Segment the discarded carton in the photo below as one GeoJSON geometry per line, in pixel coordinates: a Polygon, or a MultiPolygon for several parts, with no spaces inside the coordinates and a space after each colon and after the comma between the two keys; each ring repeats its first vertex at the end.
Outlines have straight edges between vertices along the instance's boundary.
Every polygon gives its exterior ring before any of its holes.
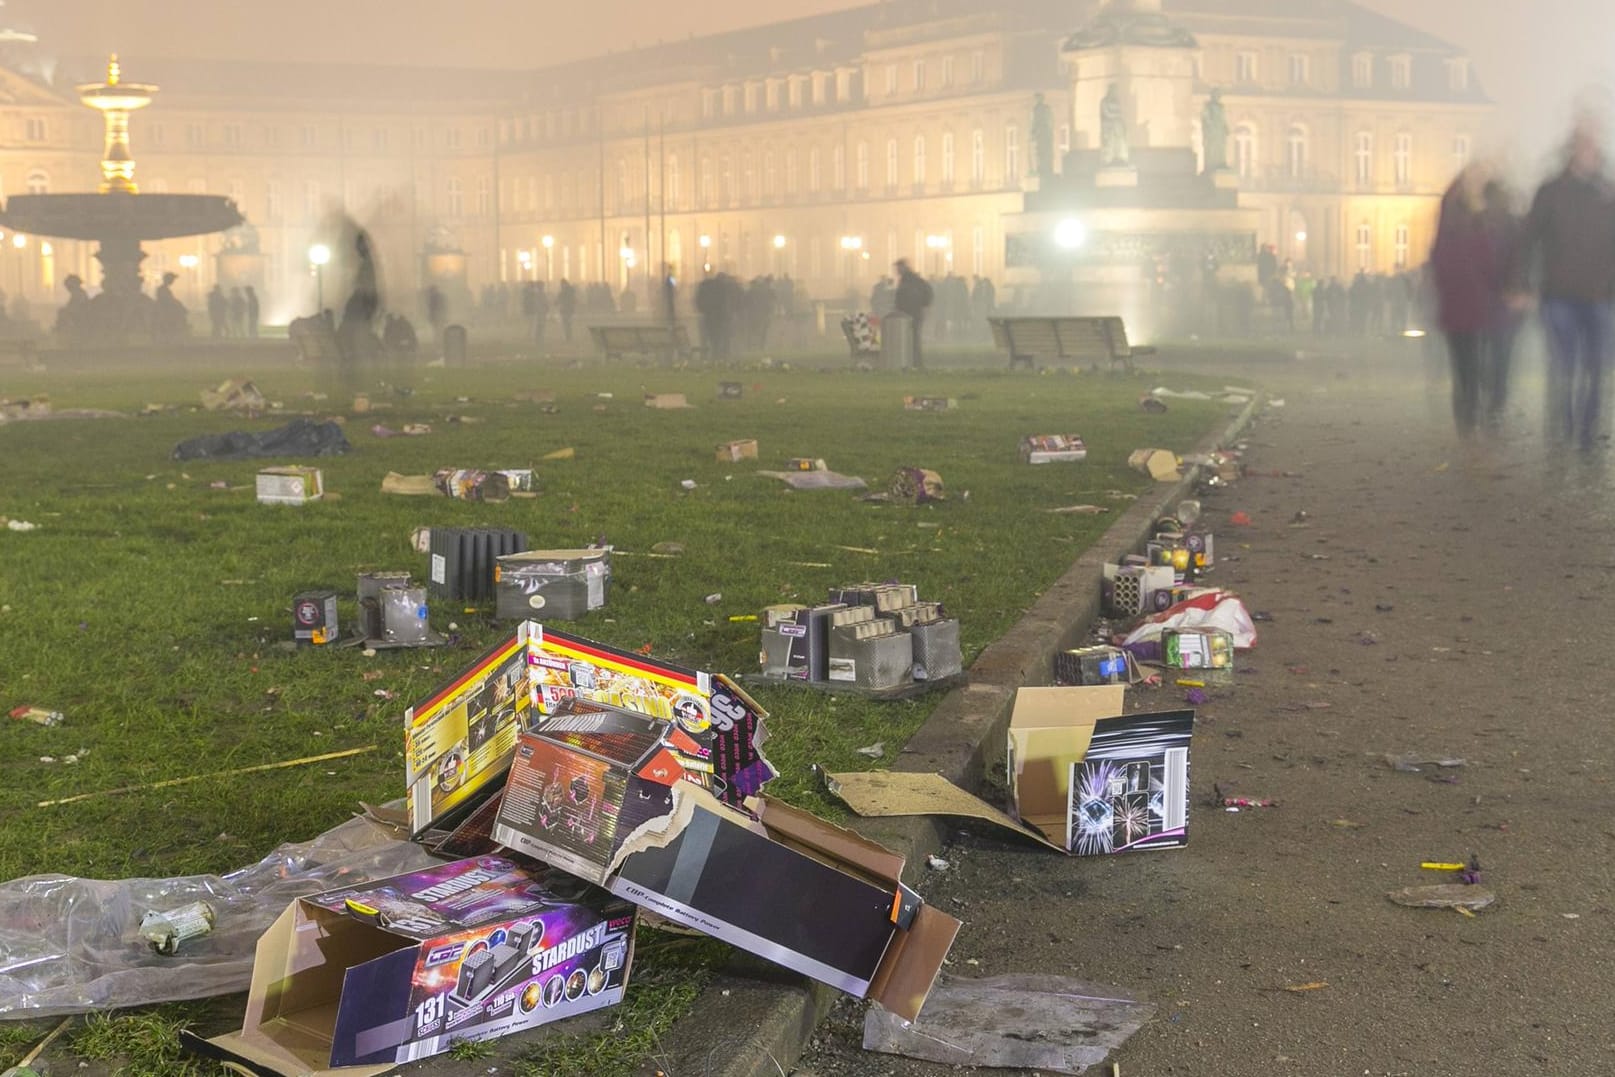
{"type": "Polygon", "coordinates": [[[1187,839],[1189,756],[1193,710],[1125,715],[1123,686],[1019,688],[1008,725],[1007,783],[1016,816],[1068,850],[1080,855],[1183,846],[1187,839]]]}
{"type": "Polygon", "coordinates": [[[322,472],[319,468],[294,466],[263,468],[256,475],[256,497],[258,502],[264,504],[286,504],[299,505],[322,498],[324,492],[322,472]]]}
{"type": "Polygon", "coordinates": [[[1181,478],[1179,458],[1173,453],[1165,449],[1145,448],[1136,450],[1129,457],[1128,463],[1131,468],[1142,472],[1158,482],[1175,481],[1181,478]]]}
{"type": "Polygon", "coordinates": [[[221,383],[216,389],[202,390],[200,395],[203,406],[207,411],[234,410],[253,412],[263,412],[268,406],[266,399],[252,382],[244,379],[230,379],[221,383]]]}
{"type": "Polygon", "coordinates": [[[1053,462],[1079,462],[1086,459],[1087,450],[1082,438],[1074,434],[1059,435],[1030,435],[1021,440],[1019,452],[1024,463],[1041,464],[1053,462]]]}
{"type": "Polygon", "coordinates": [[[1162,663],[1170,669],[1215,671],[1232,671],[1235,650],[1233,635],[1224,629],[1204,625],[1198,626],[1165,629],[1161,636],[1162,663]]]}
{"type": "Polygon", "coordinates": [[[716,456],[717,462],[724,463],[758,458],[758,446],[757,441],[750,439],[732,441],[718,445],[716,449],[716,456]]]}
{"type": "Polygon", "coordinates": [[[1131,617],[1166,609],[1171,605],[1173,589],[1177,582],[1175,573],[1171,566],[1107,563],[1102,567],[1101,598],[1105,611],[1112,616],[1131,617]]]}
{"type": "Polygon", "coordinates": [[[539,613],[550,619],[576,620],[590,611],[604,607],[611,573],[610,548],[529,551],[498,557],[494,572],[497,617],[503,619],[527,619],[539,613]]]}
{"type": "Polygon", "coordinates": [[[550,868],[523,868],[506,858],[474,858],[296,900],[258,942],[242,1031],[208,1040],[187,1033],[187,1048],[256,1073],[306,1077],[378,1075],[402,1063],[447,1051],[455,1042],[488,1040],[621,1002],[631,966],[636,915],[632,905],[550,868]]]}
{"type": "Polygon", "coordinates": [[[903,401],[904,409],[912,411],[944,411],[951,410],[957,407],[957,402],[954,398],[925,396],[904,396],[903,401]]]}
{"type": "Polygon", "coordinates": [[[687,402],[685,394],[679,393],[665,393],[661,394],[646,394],[644,399],[645,407],[656,409],[686,409],[694,407],[687,402]]]}
{"type": "Polygon", "coordinates": [[[891,500],[916,505],[922,505],[946,499],[945,487],[940,474],[932,470],[915,467],[903,467],[896,470],[888,485],[888,493],[891,500]]]}

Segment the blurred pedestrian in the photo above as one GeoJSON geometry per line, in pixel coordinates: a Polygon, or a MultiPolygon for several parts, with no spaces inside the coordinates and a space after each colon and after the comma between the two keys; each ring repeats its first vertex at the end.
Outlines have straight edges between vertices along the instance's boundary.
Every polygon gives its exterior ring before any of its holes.
{"type": "Polygon", "coordinates": [[[259,334],[261,311],[259,298],[253,286],[249,284],[244,289],[245,314],[247,335],[251,338],[256,338],[259,334]]]}
{"type": "Polygon", "coordinates": [[[906,260],[900,260],[893,266],[899,276],[894,298],[896,310],[911,318],[913,347],[913,366],[919,370],[924,367],[921,340],[925,315],[934,298],[932,286],[912,268],[906,260]]]}
{"type": "Polygon", "coordinates": [[[1571,440],[1589,449],[1599,436],[1602,383],[1611,337],[1611,300],[1615,293],[1615,195],[1605,174],[1605,157],[1601,143],[1590,124],[1583,124],[1572,135],[1561,172],[1537,189],[1525,230],[1525,254],[1539,278],[1540,312],[1550,354],[1548,401],[1548,434],[1556,440],[1571,440]]]}
{"type": "Polygon", "coordinates": [[[1482,384],[1489,334],[1501,324],[1507,275],[1507,253],[1487,211],[1485,193],[1491,174],[1488,165],[1476,160],[1463,169],[1443,197],[1431,260],[1437,294],[1439,322],[1449,347],[1454,425],[1461,439],[1472,436],[1480,416],[1482,384]]]}

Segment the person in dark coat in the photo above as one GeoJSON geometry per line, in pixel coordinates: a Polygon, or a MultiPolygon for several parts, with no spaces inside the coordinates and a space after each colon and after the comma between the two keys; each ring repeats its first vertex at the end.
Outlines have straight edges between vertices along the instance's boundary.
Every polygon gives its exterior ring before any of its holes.
{"type": "Polygon", "coordinates": [[[932,286],[912,268],[906,260],[899,260],[894,267],[898,275],[898,281],[895,293],[895,306],[898,311],[908,316],[912,321],[913,349],[913,366],[918,369],[924,367],[921,342],[924,319],[934,297],[932,286]]]}
{"type": "Polygon", "coordinates": [[[1442,199],[1436,239],[1431,254],[1440,326],[1447,340],[1451,370],[1453,419],[1459,436],[1466,439],[1474,433],[1480,414],[1480,396],[1488,334],[1499,324],[1506,278],[1505,255],[1487,212],[1485,190],[1488,179],[1486,167],[1477,162],[1464,168],[1442,199]]]}
{"type": "Polygon", "coordinates": [[[244,289],[246,331],[249,338],[256,338],[259,334],[261,311],[259,298],[253,286],[249,284],[244,289]]]}
{"type": "Polygon", "coordinates": [[[575,287],[567,280],[563,278],[559,285],[556,303],[557,312],[561,322],[564,340],[568,342],[572,341],[572,323],[577,310],[578,301],[575,287]]]}
{"type": "Polygon", "coordinates": [[[216,339],[224,338],[227,332],[228,310],[228,300],[220,285],[215,284],[208,294],[206,302],[212,337],[216,339]]]}

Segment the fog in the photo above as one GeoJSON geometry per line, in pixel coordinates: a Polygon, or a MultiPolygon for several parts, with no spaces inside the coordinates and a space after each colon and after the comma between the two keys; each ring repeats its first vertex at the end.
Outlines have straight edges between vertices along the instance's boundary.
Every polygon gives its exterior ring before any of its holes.
{"type": "MultiPolygon", "coordinates": [[[[670,5],[650,0],[615,0],[589,5],[519,4],[506,0],[281,0],[269,6],[223,0],[9,0],[0,18],[35,30],[67,55],[95,55],[117,50],[129,56],[216,57],[471,67],[530,68],[698,34],[855,6],[842,0],[800,0],[762,5],[735,0],[670,5]]],[[[1556,141],[1572,97],[1590,82],[1615,82],[1615,5],[1602,0],[1367,0],[1367,6],[1450,41],[1473,54],[1479,77],[1499,104],[1498,143],[1530,162],[1556,141]]],[[[1333,0],[1292,0],[1303,11],[1333,0]]]]}

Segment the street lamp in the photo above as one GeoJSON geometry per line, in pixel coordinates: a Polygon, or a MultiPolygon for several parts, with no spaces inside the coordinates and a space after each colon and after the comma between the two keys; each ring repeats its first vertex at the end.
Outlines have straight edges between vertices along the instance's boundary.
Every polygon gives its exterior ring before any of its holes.
{"type": "Polygon", "coordinates": [[[196,271],[199,264],[199,259],[197,255],[190,253],[179,255],[178,264],[187,271],[191,303],[195,304],[198,300],[198,287],[196,271]]]}
{"type": "Polygon", "coordinates": [[[517,259],[520,267],[523,274],[531,273],[533,266],[533,257],[531,251],[524,249],[520,249],[517,254],[517,259]]]}
{"type": "Polygon", "coordinates": [[[329,263],[331,256],[330,248],[324,244],[317,244],[311,245],[307,252],[309,261],[315,272],[317,283],[317,313],[323,313],[324,309],[323,290],[323,269],[329,263]]]}
{"type": "Polygon", "coordinates": [[[545,252],[546,262],[546,281],[553,281],[553,250],[555,241],[553,235],[546,234],[541,237],[540,243],[545,252]]]}
{"type": "Polygon", "coordinates": [[[773,247],[777,250],[783,249],[786,245],[787,241],[785,236],[781,234],[776,234],[773,238],[773,247]]]}
{"type": "Polygon", "coordinates": [[[712,243],[710,235],[706,234],[702,234],[698,236],[698,245],[702,252],[702,268],[704,273],[710,273],[712,268],[709,254],[712,243]]]}
{"type": "MultiPolygon", "coordinates": [[[[23,267],[24,257],[19,253],[17,260],[17,291],[20,297],[24,292],[24,271],[23,267]]],[[[12,236],[12,245],[20,253],[27,245],[27,237],[19,232],[12,236]]]]}
{"type": "Polygon", "coordinates": [[[1059,222],[1054,231],[1054,237],[1056,244],[1064,250],[1073,251],[1081,247],[1085,244],[1088,235],[1086,227],[1079,221],[1073,218],[1068,218],[1059,222]]]}

